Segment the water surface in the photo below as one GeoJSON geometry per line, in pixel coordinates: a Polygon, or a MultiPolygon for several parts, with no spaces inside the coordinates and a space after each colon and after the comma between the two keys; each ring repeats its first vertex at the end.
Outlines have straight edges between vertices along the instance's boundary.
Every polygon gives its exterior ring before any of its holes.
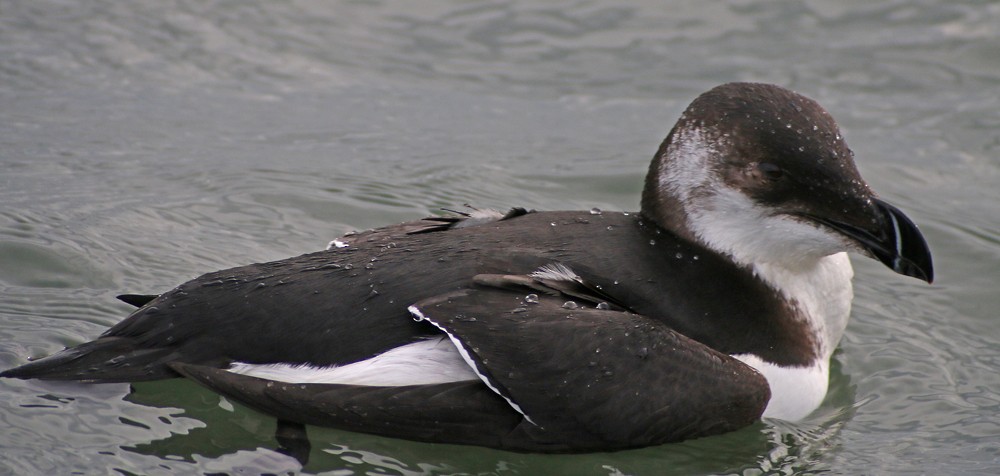
{"type": "Polygon", "coordinates": [[[198,2],[13,0],[0,6],[0,367],[6,368],[97,336],[130,310],[112,297],[121,292],[158,293],[207,271],[314,251],[344,232],[408,220],[464,203],[502,208],[635,210],[649,159],[681,110],[697,94],[726,80],[766,81],[788,86],[818,100],[839,120],[868,183],[922,226],[935,256],[939,279],[931,286],[894,275],[877,263],[856,256],[856,296],[851,325],[835,359],[830,394],[822,407],[802,423],[766,421],[732,434],[641,450],[583,455],[526,455],[476,448],[416,443],[312,427],[313,450],[307,467],[274,451],[273,421],[185,381],[95,386],[0,380],[0,474],[322,473],[327,474],[700,474],[707,473],[1000,474],[1000,292],[1000,131],[1000,6],[989,2],[803,1],[670,2],[479,2],[198,2]]]}

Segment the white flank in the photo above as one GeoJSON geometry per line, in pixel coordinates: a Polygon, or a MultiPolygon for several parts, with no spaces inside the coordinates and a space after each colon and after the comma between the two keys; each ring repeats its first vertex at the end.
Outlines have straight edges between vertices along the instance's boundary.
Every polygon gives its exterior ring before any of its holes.
{"type": "Polygon", "coordinates": [[[336,248],[345,248],[349,246],[350,245],[338,239],[330,242],[329,243],[326,249],[329,250],[336,248]]]}
{"type": "Polygon", "coordinates": [[[567,266],[560,263],[553,263],[541,267],[530,274],[531,278],[548,280],[563,281],[580,282],[582,278],[573,271],[567,266]]]}
{"type": "Polygon", "coordinates": [[[412,305],[407,308],[417,321],[425,321],[437,327],[448,336],[467,365],[491,390],[501,397],[517,412],[524,416],[525,420],[534,425],[538,426],[523,410],[520,406],[501,392],[485,375],[481,373],[475,361],[471,356],[460,340],[449,332],[442,326],[432,320],[427,318],[417,307],[412,305]]]}
{"type": "Polygon", "coordinates": [[[453,228],[465,228],[493,222],[500,220],[505,215],[502,212],[491,209],[472,209],[465,218],[457,222],[453,226],[453,228]]]}
{"type": "Polygon", "coordinates": [[[375,386],[427,385],[460,381],[476,380],[479,376],[472,371],[450,342],[442,336],[412,343],[392,349],[366,360],[340,366],[317,367],[309,365],[233,363],[228,370],[234,373],[271,380],[292,383],[330,383],[375,386]]]}
{"type": "Polygon", "coordinates": [[[764,412],[763,417],[795,421],[806,417],[820,405],[825,397],[828,388],[829,378],[828,359],[821,359],[811,367],[783,367],[764,361],[752,354],[740,354],[731,356],[758,370],[768,381],[771,391],[771,398],[764,412]]]}

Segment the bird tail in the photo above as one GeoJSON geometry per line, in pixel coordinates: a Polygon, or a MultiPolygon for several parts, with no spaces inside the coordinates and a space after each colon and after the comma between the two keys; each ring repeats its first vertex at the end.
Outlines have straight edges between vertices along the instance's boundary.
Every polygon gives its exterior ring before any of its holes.
{"type": "Polygon", "coordinates": [[[26,379],[63,380],[98,383],[129,382],[179,377],[177,373],[170,369],[166,363],[176,359],[175,349],[167,347],[151,348],[138,348],[135,338],[108,336],[67,349],[52,355],[0,373],[0,377],[26,379]]]}

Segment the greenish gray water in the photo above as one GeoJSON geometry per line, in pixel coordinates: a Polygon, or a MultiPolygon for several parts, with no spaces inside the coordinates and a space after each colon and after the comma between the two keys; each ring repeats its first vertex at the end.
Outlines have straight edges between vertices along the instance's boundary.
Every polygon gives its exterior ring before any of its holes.
{"type": "Polygon", "coordinates": [[[314,449],[306,468],[274,451],[273,421],[181,380],[133,386],[0,381],[0,474],[326,473],[331,474],[695,474],[707,473],[1000,474],[1000,292],[1000,6],[992,2],[806,1],[671,2],[482,2],[199,2],[14,0],[0,3],[0,367],[6,368],[94,337],[129,311],[112,297],[121,292],[156,293],[207,271],[314,251],[343,232],[408,220],[463,203],[504,208],[635,210],[647,162],[682,108],[701,91],[730,80],[768,81],[791,87],[818,100],[840,121],[868,183],[922,226],[935,255],[939,279],[932,287],[894,275],[876,263],[858,257],[853,319],[835,360],[830,395],[818,411],[802,423],[765,422],[728,435],[633,451],[583,455],[523,455],[478,448],[423,444],[311,427],[314,449]]]}

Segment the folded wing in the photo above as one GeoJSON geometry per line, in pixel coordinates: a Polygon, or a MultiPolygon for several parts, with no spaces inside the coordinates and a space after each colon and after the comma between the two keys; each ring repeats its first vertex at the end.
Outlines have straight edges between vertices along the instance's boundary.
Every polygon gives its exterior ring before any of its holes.
{"type": "Polygon", "coordinates": [[[444,331],[481,380],[424,385],[376,386],[274,382],[205,366],[171,364],[172,369],[214,390],[281,419],[423,441],[481,445],[513,450],[563,452],[637,447],[726,432],[751,424],[760,417],[770,396],[768,384],[760,374],[744,364],[673,331],[660,322],[604,304],[599,293],[588,293],[586,280],[565,269],[564,276],[551,272],[517,276],[478,276],[473,287],[423,300],[410,307],[413,314],[444,331]],[[557,283],[572,278],[576,284],[557,283]],[[572,298],[558,290],[569,289],[572,298]]]}
{"type": "Polygon", "coordinates": [[[527,295],[495,289],[481,288],[465,290],[416,303],[415,310],[450,336],[482,379],[533,425],[524,430],[538,441],[572,441],[597,448],[642,446],[726,432],[751,424],[759,418],[770,396],[768,383],[759,373],[744,364],[669,329],[661,323],[644,316],[566,300],[565,296],[527,295]]]}

